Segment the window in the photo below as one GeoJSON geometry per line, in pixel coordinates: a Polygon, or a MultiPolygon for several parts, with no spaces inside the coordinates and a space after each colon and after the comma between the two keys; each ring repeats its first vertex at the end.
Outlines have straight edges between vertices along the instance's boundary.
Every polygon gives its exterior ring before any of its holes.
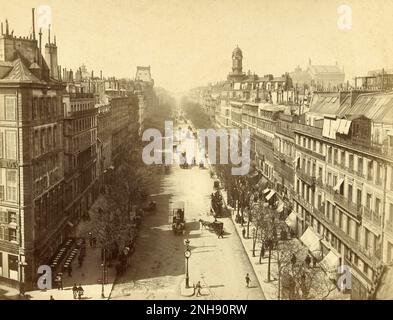
{"type": "Polygon", "coordinates": [[[378,216],[380,212],[381,203],[381,200],[378,198],[376,198],[375,201],[375,212],[378,216]]]}
{"type": "Polygon", "coordinates": [[[8,219],[9,223],[17,223],[17,219],[16,212],[8,211],[8,219]]]}
{"type": "Polygon", "coordinates": [[[9,274],[9,278],[14,280],[18,280],[18,257],[14,255],[10,255],[9,253],[8,258],[9,274]]]}
{"type": "Polygon", "coordinates": [[[357,172],[360,174],[363,174],[363,158],[360,158],[359,156],[358,161],[358,168],[357,172]]]}
{"type": "Polygon", "coordinates": [[[3,132],[0,132],[0,158],[3,158],[4,157],[3,150],[3,132]]]}
{"type": "Polygon", "coordinates": [[[14,160],[18,159],[16,158],[17,142],[16,131],[7,131],[5,132],[6,140],[6,159],[14,160]]]}
{"type": "Polygon", "coordinates": [[[340,154],[341,162],[341,166],[345,166],[345,151],[341,151],[341,156],[340,154]]]}
{"type": "Polygon", "coordinates": [[[349,169],[352,173],[354,169],[354,158],[353,154],[349,154],[349,169]]]}
{"type": "Polygon", "coordinates": [[[17,171],[15,170],[7,170],[6,192],[7,200],[10,201],[17,201],[17,171]]]}
{"type": "Polygon", "coordinates": [[[16,96],[6,96],[5,99],[5,119],[8,120],[16,120],[16,96]]]}
{"type": "Polygon", "coordinates": [[[17,230],[13,228],[9,228],[8,230],[9,234],[9,241],[15,241],[16,243],[17,239],[17,230]]]}
{"type": "Polygon", "coordinates": [[[371,210],[371,205],[372,195],[368,193],[367,192],[366,201],[366,207],[371,210]]]}

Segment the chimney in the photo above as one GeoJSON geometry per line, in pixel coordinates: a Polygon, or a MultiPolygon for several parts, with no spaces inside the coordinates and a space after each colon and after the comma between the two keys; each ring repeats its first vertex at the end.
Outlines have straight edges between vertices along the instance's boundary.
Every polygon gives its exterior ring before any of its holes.
{"type": "Polygon", "coordinates": [[[48,43],[50,46],[50,31],[51,25],[49,25],[48,28],[48,43]]]}
{"type": "Polygon", "coordinates": [[[100,70],[100,79],[102,80],[103,79],[102,74],[102,70],[100,70]]]}
{"type": "Polygon", "coordinates": [[[32,8],[32,21],[33,35],[32,33],[33,37],[33,40],[36,40],[35,33],[35,10],[36,9],[32,8]]]}
{"type": "Polygon", "coordinates": [[[1,35],[5,34],[4,33],[3,28],[3,22],[1,22],[1,35]]]}
{"type": "Polygon", "coordinates": [[[94,77],[94,71],[92,69],[91,74],[91,79],[95,78],[94,77]]]}
{"type": "Polygon", "coordinates": [[[39,34],[39,64],[41,68],[42,66],[42,30],[40,27],[39,34]]]}
{"type": "Polygon", "coordinates": [[[9,28],[8,21],[6,18],[6,35],[9,35],[9,28]]]}

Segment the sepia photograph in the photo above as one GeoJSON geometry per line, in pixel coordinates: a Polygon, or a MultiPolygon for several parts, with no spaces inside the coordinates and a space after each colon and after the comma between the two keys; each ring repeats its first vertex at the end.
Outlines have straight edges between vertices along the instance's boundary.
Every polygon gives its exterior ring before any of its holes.
{"type": "Polygon", "coordinates": [[[0,300],[131,300],[144,302],[143,315],[190,318],[194,315],[246,315],[253,301],[271,300],[304,301],[393,300],[393,0],[241,0],[0,0],[0,300]],[[156,301],[167,301],[165,307],[156,301]]]}

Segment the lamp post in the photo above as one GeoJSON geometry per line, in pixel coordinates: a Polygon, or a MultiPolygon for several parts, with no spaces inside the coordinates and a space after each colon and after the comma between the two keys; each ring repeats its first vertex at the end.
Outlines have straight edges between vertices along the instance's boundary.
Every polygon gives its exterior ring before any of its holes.
{"type": "Polygon", "coordinates": [[[256,240],[257,236],[256,229],[254,226],[252,231],[253,237],[253,249],[252,254],[254,258],[255,256],[255,252],[256,240]]]}
{"type": "Polygon", "coordinates": [[[25,285],[24,270],[27,265],[26,260],[25,262],[25,257],[22,255],[21,255],[18,264],[19,262],[19,271],[20,277],[19,275],[20,280],[20,284],[19,291],[20,295],[24,296],[25,292],[25,285]]]}
{"type": "Polygon", "coordinates": [[[191,255],[191,250],[190,252],[189,245],[190,241],[188,238],[185,242],[186,248],[184,254],[186,261],[186,273],[185,284],[186,288],[189,288],[189,265],[188,261],[191,255]]]}
{"type": "Polygon", "coordinates": [[[103,263],[101,264],[102,270],[102,283],[101,298],[105,298],[104,290],[105,278],[105,262],[106,254],[106,250],[107,249],[103,248],[103,263]]]}

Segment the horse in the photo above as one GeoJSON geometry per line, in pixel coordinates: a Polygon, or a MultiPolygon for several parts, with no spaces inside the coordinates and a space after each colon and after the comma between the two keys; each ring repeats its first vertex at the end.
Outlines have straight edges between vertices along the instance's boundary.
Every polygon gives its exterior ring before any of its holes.
{"type": "Polygon", "coordinates": [[[205,228],[205,229],[210,227],[211,223],[207,221],[205,221],[201,219],[199,219],[199,222],[203,225],[201,226],[205,228]]]}

